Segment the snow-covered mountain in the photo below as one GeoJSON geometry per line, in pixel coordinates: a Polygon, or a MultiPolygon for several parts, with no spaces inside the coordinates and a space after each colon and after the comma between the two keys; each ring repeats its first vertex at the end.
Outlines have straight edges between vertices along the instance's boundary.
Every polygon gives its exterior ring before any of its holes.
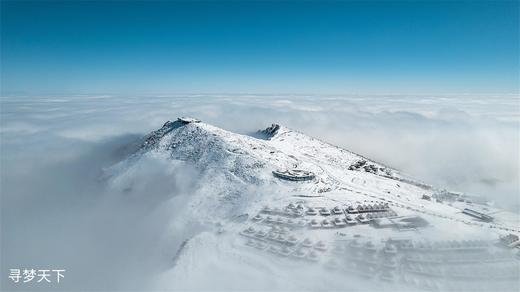
{"type": "MultiPolygon", "coordinates": [[[[404,288],[454,290],[488,287],[474,284],[472,275],[483,275],[498,290],[518,287],[518,260],[514,258],[515,249],[494,247],[500,236],[511,234],[513,240],[520,232],[518,216],[492,207],[484,201],[420,182],[390,167],[280,125],[275,124],[250,136],[233,133],[191,118],[180,118],[145,136],[138,150],[130,157],[109,169],[111,183],[120,182],[138,167],[144,157],[157,157],[177,166],[174,171],[189,173],[183,179],[192,181],[195,187],[183,200],[182,219],[186,226],[200,225],[200,231],[190,233],[176,250],[172,265],[160,278],[161,283],[170,282],[178,289],[297,290],[347,290],[343,282],[349,278],[351,288],[399,290],[404,288]],[[379,281],[390,282],[384,289],[378,286],[379,281]],[[270,276],[267,282],[258,279],[270,276]],[[370,277],[377,281],[364,281],[370,277]]],[[[128,189],[141,182],[131,182],[128,189]]]]}

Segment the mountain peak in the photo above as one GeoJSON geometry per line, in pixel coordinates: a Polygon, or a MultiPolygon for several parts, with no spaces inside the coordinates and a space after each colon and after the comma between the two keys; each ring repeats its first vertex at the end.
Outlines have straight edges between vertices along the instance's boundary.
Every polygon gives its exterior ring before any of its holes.
{"type": "Polygon", "coordinates": [[[162,138],[173,130],[179,128],[188,124],[196,123],[200,123],[201,121],[197,119],[189,117],[180,117],[176,119],[178,120],[172,121],[170,120],[166,121],[160,129],[153,131],[145,137],[142,147],[149,147],[157,144],[162,138]]]}
{"type": "MultiPolygon", "coordinates": [[[[175,264],[180,274],[187,277],[207,266],[207,257],[199,255],[201,249],[213,255],[212,243],[218,242],[218,249],[235,256],[221,258],[245,258],[257,254],[262,262],[266,254],[284,260],[306,260],[309,265],[317,265],[342,271],[350,269],[349,262],[362,260],[357,254],[367,255],[363,262],[372,268],[371,273],[379,273],[384,276],[383,280],[409,276],[409,264],[388,264],[388,258],[398,256],[401,263],[408,261],[409,253],[425,252],[434,257],[452,250],[462,255],[456,269],[460,269],[461,261],[467,261],[466,253],[475,252],[475,257],[494,258],[494,247],[483,253],[489,246],[477,243],[491,240],[495,234],[488,231],[500,230],[520,234],[518,229],[507,213],[475,201],[468,202],[459,195],[424,185],[374,161],[304,134],[276,124],[258,132],[256,137],[234,133],[192,118],[184,118],[168,121],[159,129],[146,136],[142,151],[127,161],[120,162],[114,169],[114,181],[123,180],[158,160],[153,166],[166,165],[165,176],[154,171],[153,181],[174,180],[180,174],[183,181],[192,181],[194,188],[179,200],[186,208],[180,213],[187,226],[203,226],[210,230],[215,227],[216,237],[204,237],[207,231],[186,240],[187,244],[180,249],[175,264]],[[394,276],[387,276],[389,267],[393,269],[394,276]],[[344,256],[345,260],[330,262],[344,256]],[[346,252],[348,248],[356,252],[346,252]]],[[[132,180],[127,189],[138,188],[143,182],[132,180]]],[[[511,269],[511,275],[516,275],[517,270],[511,269]]],[[[490,261],[488,269],[494,269],[490,261]]],[[[443,257],[436,261],[445,262],[443,257]]]]}

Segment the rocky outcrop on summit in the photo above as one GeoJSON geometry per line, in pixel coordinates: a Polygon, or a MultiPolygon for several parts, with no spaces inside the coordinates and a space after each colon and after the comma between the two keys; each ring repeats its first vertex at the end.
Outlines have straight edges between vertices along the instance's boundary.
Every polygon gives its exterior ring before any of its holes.
{"type": "Polygon", "coordinates": [[[268,140],[275,136],[280,128],[280,125],[276,124],[272,124],[271,126],[263,130],[259,130],[256,135],[259,139],[260,138],[268,140]]]}

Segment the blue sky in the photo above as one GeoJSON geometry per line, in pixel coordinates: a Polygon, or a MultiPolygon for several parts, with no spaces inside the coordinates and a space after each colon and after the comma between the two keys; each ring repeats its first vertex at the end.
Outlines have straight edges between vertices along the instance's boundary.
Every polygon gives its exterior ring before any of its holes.
{"type": "Polygon", "coordinates": [[[1,1],[1,94],[78,94],[116,93],[125,94],[209,93],[425,93],[519,93],[519,2],[493,1],[462,2],[458,1],[306,2],[214,2],[76,1],[54,2],[1,1]]]}

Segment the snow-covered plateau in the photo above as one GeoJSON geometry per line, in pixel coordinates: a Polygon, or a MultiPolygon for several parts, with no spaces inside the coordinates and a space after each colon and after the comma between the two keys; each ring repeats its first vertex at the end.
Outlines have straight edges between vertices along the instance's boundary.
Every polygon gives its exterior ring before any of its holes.
{"type": "Polygon", "coordinates": [[[411,290],[454,291],[516,291],[520,290],[519,215],[495,207],[484,199],[429,185],[386,165],[280,125],[273,125],[253,135],[236,134],[191,118],[180,118],[165,123],[163,127],[144,137],[139,147],[128,158],[105,170],[105,177],[113,188],[125,186],[124,192],[130,193],[145,182],[132,180],[132,173],[138,172],[144,159],[154,157],[176,166],[175,171],[186,172],[182,179],[192,181],[195,187],[172,212],[178,212],[175,222],[157,222],[171,225],[172,236],[182,237],[179,244],[170,248],[175,251],[170,264],[156,279],[158,289],[167,288],[185,290],[342,290],[360,290],[395,291],[411,290]]]}

